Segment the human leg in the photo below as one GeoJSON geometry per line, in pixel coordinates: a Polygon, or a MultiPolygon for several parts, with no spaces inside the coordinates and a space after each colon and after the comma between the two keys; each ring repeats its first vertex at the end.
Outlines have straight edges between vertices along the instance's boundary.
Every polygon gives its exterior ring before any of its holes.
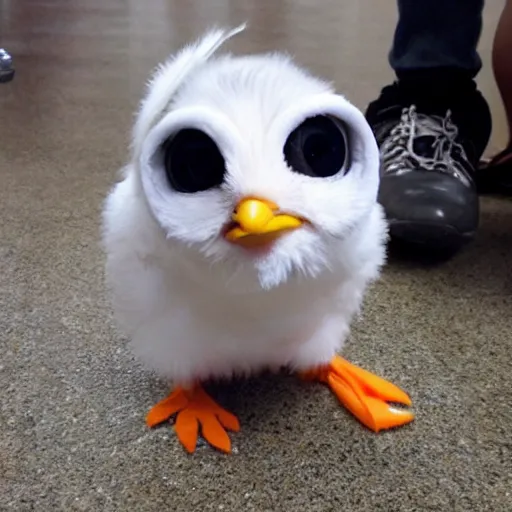
{"type": "Polygon", "coordinates": [[[512,0],[508,0],[502,12],[496,31],[493,45],[492,64],[495,78],[502,100],[508,125],[509,139],[506,147],[493,158],[489,164],[481,169],[477,176],[477,183],[480,193],[491,193],[512,194],[512,58],[512,0]]]}
{"type": "Polygon", "coordinates": [[[385,210],[390,224],[391,236],[428,251],[452,254],[473,237],[478,225],[478,198],[474,181],[476,166],[487,144],[491,129],[491,119],[488,105],[477,89],[473,79],[481,68],[481,62],[476,49],[481,30],[483,0],[423,0],[398,0],[399,18],[389,59],[397,77],[395,83],[383,89],[378,99],[369,105],[366,115],[373,128],[381,150],[381,183],[379,199],[385,210]]]}

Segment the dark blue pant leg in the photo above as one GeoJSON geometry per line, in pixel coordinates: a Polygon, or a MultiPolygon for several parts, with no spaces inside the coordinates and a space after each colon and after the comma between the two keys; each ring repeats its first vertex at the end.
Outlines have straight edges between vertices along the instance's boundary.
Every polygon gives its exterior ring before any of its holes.
{"type": "Polygon", "coordinates": [[[389,56],[389,62],[399,78],[413,71],[446,68],[457,70],[472,77],[476,76],[482,66],[477,47],[482,27],[482,13],[485,0],[398,0],[399,19],[394,36],[393,44],[389,56]]]}

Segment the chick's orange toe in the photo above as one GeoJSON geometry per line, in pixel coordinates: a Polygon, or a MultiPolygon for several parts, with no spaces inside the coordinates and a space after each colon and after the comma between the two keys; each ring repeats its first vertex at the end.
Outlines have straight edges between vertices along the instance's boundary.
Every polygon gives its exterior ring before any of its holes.
{"type": "Polygon", "coordinates": [[[388,402],[392,402],[410,406],[411,401],[408,395],[395,385],[373,374],[350,363],[339,356],[335,356],[327,366],[302,373],[303,378],[310,380],[318,380],[327,384],[335,394],[342,404],[367,427],[376,432],[404,425],[414,420],[414,414],[410,411],[391,406],[388,402]]]}
{"type": "Polygon", "coordinates": [[[240,428],[238,418],[218,405],[201,387],[198,386],[191,390],[187,390],[178,387],[168,397],[157,404],[150,410],[146,418],[147,426],[152,427],[167,420],[176,413],[175,430],[180,441],[189,453],[194,453],[199,433],[199,426],[201,426],[201,434],[208,443],[220,450],[227,453],[231,452],[231,442],[226,430],[237,432],[240,428]]]}

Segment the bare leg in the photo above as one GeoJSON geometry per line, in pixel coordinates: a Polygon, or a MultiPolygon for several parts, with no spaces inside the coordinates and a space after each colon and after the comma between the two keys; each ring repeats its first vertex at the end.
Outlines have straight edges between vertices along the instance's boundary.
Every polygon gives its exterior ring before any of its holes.
{"type": "Polygon", "coordinates": [[[493,70],[496,82],[501,95],[505,110],[509,129],[509,141],[505,151],[509,152],[512,148],[512,61],[511,57],[512,51],[512,0],[507,0],[506,4],[500,18],[495,35],[492,56],[492,62],[493,70]]]}
{"type": "Polygon", "coordinates": [[[512,61],[510,57],[512,50],[512,0],[507,0],[499,21],[494,38],[492,57],[492,65],[495,78],[504,106],[509,132],[509,140],[505,148],[492,158],[488,164],[484,164],[477,174],[477,187],[480,194],[487,194],[512,195],[512,61]]]}

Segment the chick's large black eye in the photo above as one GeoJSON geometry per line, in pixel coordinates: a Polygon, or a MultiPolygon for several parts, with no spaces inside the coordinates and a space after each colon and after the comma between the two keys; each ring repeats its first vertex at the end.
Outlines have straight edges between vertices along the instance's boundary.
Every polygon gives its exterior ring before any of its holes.
{"type": "Polygon", "coordinates": [[[334,175],[347,166],[348,151],[344,127],[340,122],[328,116],[321,116],[309,117],[289,135],[284,147],[284,155],[287,163],[295,172],[314,177],[328,177],[334,175]]]}
{"type": "Polygon", "coordinates": [[[215,142],[205,133],[196,129],[183,129],[163,144],[165,171],[170,184],[176,191],[184,193],[193,193],[210,189],[218,186],[223,182],[225,171],[225,161],[215,142]]]}

